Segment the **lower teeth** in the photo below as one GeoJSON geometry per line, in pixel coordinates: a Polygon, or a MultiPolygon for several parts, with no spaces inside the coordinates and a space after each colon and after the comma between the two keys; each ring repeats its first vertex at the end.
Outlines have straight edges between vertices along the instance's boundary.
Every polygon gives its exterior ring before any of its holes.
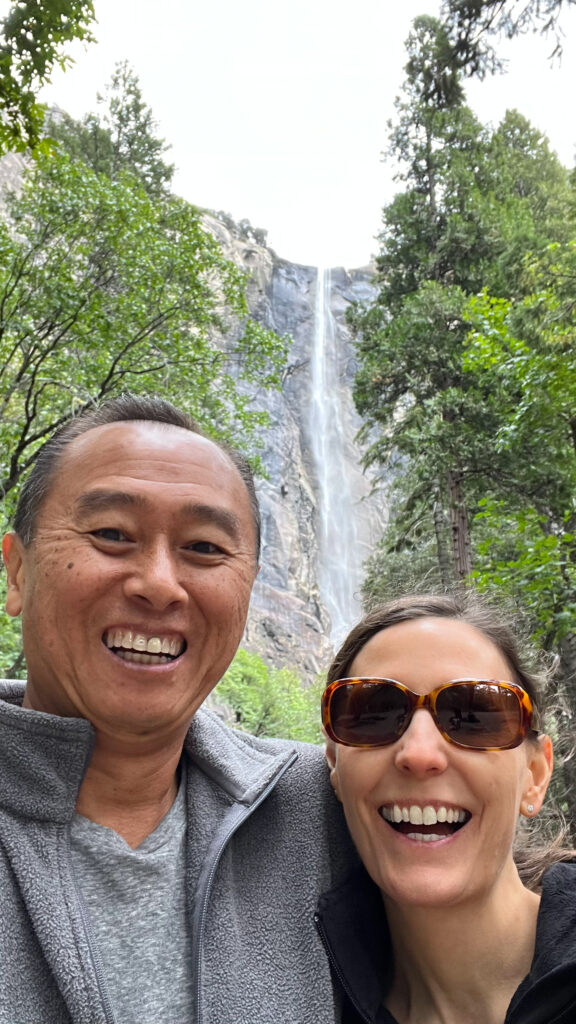
{"type": "Polygon", "coordinates": [[[153,664],[166,664],[173,660],[169,655],[159,655],[140,652],[129,651],[124,649],[114,649],[115,654],[125,660],[130,662],[150,665],[153,664]]]}
{"type": "Polygon", "coordinates": [[[435,842],[447,838],[446,835],[441,835],[430,833],[407,833],[407,837],[414,840],[421,842],[435,842]]]}

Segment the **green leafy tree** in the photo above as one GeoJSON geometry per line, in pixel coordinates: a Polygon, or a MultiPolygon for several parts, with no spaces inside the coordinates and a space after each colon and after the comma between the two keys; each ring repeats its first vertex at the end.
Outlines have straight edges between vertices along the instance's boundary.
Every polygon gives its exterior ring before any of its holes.
{"type": "Polygon", "coordinates": [[[81,121],[76,121],[64,113],[53,113],[48,126],[49,135],[75,159],[80,159],[96,172],[106,174],[112,181],[127,172],[134,176],[151,197],[161,197],[166,193],[173,175],[174,166],[165,162],[164,155],[169,147],[156,133],[157,125],[151,109],[144,102],[138,78],[127,62],[120,62],[116,67],[110,83],[106,88],[104,95],[98,95],[99,113],[88,113],[81,121]]]}
{"type": "MultiPolygon", "coordinates": [[[[416,589],[474,579],[480,588],[520,601],[527,608],[533,632],[548,650],[559,654],[558,692],[576,709],[576,542],[576,391],[574,292],[576,281],[574,196],[568,175],[543,138],[518,112],[509,112],[495,132],[480,128],[465,107],[453,62],[444,76],[434,62],[453,59],[437,21],[419,18],[410,42],[407,87],[392,134],[392,151],[401,161],[404,189],[384,211],[377,281],[380,289],[375,303],[351,312],[359,359],[354,398],[364,418],[369,462],[397,478],[388,530],[368,568],[364,591],[368,604],[405,584],[416,589]]],[[[576,792],[576,773],[565,767],[566,793],[576,792]]],[[[576,802],[568,794],[567,803],[576,818],[576,802]]]]}
{"type": "MultiPolygon", "coordinates": [[[[526,260],[526,282],[533,287],[521,301],[512,302],[483,295],[471,300],[469,308],[473,329],[468,341],[465,359],[474,372],[484,374],[499,410],[500,422],[493,439],[493,450],[508,452],[517,464],[513,482],[500,493],[497,505],[488,506],[491,518],[499,525],[500,538],[513,536],[515,542],[502,551],[502,540],[495,539],[490,556],[487,543],[480,545],[476,576],[480,585],[489,589],[506,579],[506,589],[522,597],[532,612],[534,628],[547,648],[559,651],[563,678],[570,692],[572,706],[576,706],[576,413],[576,326],[573,309],[573,289],[576,282],[576,243],[565,244],[551,244],[543,255],[526,260]]],[[[486,510],[479,517],[487,519],[486,510]]]]}
{"type": "Polygon", "coordinates": [[[308,688],[304,688],[296,673],[288,669],[275,669],[266,664],[259,656],[241,649],[214,692],[214,698],[231,708],[238,727],[255,735],[278,737],[315,743],[322,742],[320,719],[320,702],[321,686],[319,682],[308,688]]]}
{"type": "Polygon", "coordinates": [[[265,417],[253,409],[241,382],[277,387],[286,343],[247,317],[244,275],[226,258],[214,238],[203,227],[198,210],[176,197],[153,203],[143,190],[136,189],[132,179],[113,182],[64,156],[42,159],[27,173],[21,196],[12,201],[10,222],[0,224],[0,376],[1,494],[8,496],[32,462],[41,440],[69,417],[96,400],[126,388],[169,396],[187,407],[206,428],[230,439],[241,438],[244,449],[255,451],[255,436],[265,417]]]}
{"type": "Polygon", "coordinates": [[[52,0],[48,3],[37,0],[16,0],[1,23],[0,34],[0,155],[9,151],[38,150],[42,148],[46,107],[35,100],[39,89],[48,82],[54,65],[65,68],[72,62],[65,52],[66,44],[76,39],[89,42],[94,40],[90,27],[95,17],[93,0],[52,0]]]}
{"type": "MultiPolygon", "coordinates": [[[[127,389],[166,396],[189,410],[208,432],[240,445],[257,462],[258,435],[267,418],[254,404],[259,388],[278,386],[287,343],[248,317],[244,274],[226,258],[216,240],[203,226],[199,210],[176,197],[152,200],[130,175],[113,181],[64,155],[39,156],[25,176],[20,197],[11,199],[9,220],[0,223],[0,489],[4,525],[9,520],[17,487],[44,439],[70,417],[100,399],[127,389]]],[[[17,630],[2,617],[2,668],[21,671],[17,630]]]]}

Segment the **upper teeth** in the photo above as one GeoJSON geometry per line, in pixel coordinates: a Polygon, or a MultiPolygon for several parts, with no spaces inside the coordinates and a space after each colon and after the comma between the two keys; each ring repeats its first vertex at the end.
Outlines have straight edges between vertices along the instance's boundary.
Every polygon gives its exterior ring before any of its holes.
{"type": "Polygon", "coordinates": [[[433,825],[439,822],[456,823],[463,823],[467,817],[467,813],[464,809],[450,808],[443,806],[436,808],[430,805],[421,806],[413,805],[401,807],[396,804],[392,806],[381,806],[380,813],[385,820],[395,823],[405,822],[417,825],[433,825]]]}
{"type": "Polygon", "coordinates": [[[107,631],[105,635],[105,643],[108,648],[120,648],[153,654],[166,654],[175,657],[180,654],[183,645],[181,638],[173,637],[148,636],[128,630],[115,629],[107,631]]]}

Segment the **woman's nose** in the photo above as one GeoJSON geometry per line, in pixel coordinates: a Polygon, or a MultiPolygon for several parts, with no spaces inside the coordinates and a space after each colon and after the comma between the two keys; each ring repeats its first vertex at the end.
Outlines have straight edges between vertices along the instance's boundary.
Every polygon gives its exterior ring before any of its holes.
{"type": "Polygon", "coordinates": [[[414,713],[407,729],[396,743],[395,758],[396,767],[403,772],[423,776],[441,773],[446,769],[448,762],[448,744],[439,731],[428,709],[418,709],[414,713]]]}

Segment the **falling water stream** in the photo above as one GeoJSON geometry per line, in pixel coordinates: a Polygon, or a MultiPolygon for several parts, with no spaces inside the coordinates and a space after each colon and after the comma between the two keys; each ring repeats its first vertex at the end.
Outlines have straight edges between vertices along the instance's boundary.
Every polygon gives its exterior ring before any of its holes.
{"type": "Polygon", "coordinates": [[[353,494],[345,452],[350,443],[345,424],[345,390],[342,384],[336,330],[330,309],[331,271],[318,268],[316,289],[314,338],[311,365],[312,400],[311,405],[311,449],[316,473],[319,526],[318,542],[319,552],[318,576],[321,600],[330,617],[331,626],[330,637],[334,646],[338,645],[362,612],[357,596],[361,584],[363,558],[358,535],[357,496],[353,494]]]}

